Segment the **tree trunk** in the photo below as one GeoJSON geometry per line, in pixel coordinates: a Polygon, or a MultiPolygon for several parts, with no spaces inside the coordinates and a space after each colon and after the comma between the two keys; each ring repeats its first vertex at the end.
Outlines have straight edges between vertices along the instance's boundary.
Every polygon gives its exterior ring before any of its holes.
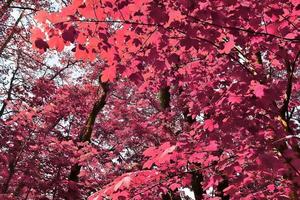
{"type": "MultiPolygon", "coordinates": [[[[86,123],[79,137],[79,142],[90,142],[95,121],[98,114],[103,108],[105,106],[108,90],[108,85],[109,84],[100,82],[100,85],[102,89],[103,94],[100,97],[94,104],[91,113],[90,113],[86,123]]],[[[77,163],[71,167],[71,170],[68,178],[69,178],[70,181],[76,182],[80,181],[78,176],[80,172],[81,168],[80,164],[77,163]]],[[[73,186],[69,188],[69,192],[75,194],[79,191],[75,191],[78,189],[74,188],[74,184],[73,186]]]]}

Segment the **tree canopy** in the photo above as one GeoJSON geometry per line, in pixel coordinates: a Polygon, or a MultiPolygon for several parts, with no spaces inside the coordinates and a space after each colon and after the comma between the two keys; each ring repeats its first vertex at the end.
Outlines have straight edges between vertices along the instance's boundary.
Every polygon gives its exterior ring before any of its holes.
{"type": "Polygon", "coordinates": [[[263,0],[259,1],[211,0],[84,0],[62,1],[60,5],[52,6],[51,1],[33,1],[29,3],[8,0],[1,4],[0,17],[2,25],[11,20],[12,27],[0,27],[4,39],[0,38],[1,74],[8,80],[1,82],[0,133],[1,140],[0,155],[0,179],[3,199],[86,199],[90,200],[113,199],[157,199],[170,200],[193,199],[197,200],[208,199],[222,200],[237,199],[298,199],[300,195],[300,98],[300,73],[299,69],[300,51],[300,6],[297,0],[263,0]],[[12,9],[19,9],[20,18],[12,19],[12,9]],[[23,15],[29,21],[24,24],[23,15]]]}

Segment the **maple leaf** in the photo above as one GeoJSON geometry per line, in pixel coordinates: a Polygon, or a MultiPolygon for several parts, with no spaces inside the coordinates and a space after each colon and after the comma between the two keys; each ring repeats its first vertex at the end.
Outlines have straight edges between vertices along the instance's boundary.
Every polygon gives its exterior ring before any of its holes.
{"type": "Polygon", "coordinates": [[[200,153],[195,153],[190,156],[189,161],[190,162],[202,163],[202,161],[206,158],[207,154],[204,152],[200,153]]]}
{"type": "Polygon", "coordinates": [[[34,42],[36,43],[34,43],[36,47],[43,50],[44,51],[46,51],[49,47],[48,43],[42,39],[40,38],[39,38],[34,42]]]}
{"type": "Polygon", "coordinates": [[[114,186],[114,191],[116,191],[122,187],[128,188],[130,184],[131,180],[131,177],[129,176],[127,176],[123,178],[114,186]]]}
{"type": "Polygon", "coordinates": [[[181,187],[181,185],[177,183],[174,183],[170,185],[169,188],[173,191],[174,191],[179,188],[181,187]]]}
{"type": "Polygon", "coordinates": [[[220,49],[220,53],[222,53],[229,54],[231,50],[235,47],[235,43],[234,38],[232,35],[229,35],[228,40],[229,41],[225,42],[224,47],[221,51],[220,49]]]}
{"type": "Polygon", "coordinates": [[[116,77],[116,68],[113,64],[112,66],[110,66],[103,70],[101,78],[101,81],[104,82],[110,81],[113,82],[116,77]]]}
{"type": "Polygon", "coordinates": [[[154,8],[151,8],[150,15],[154,20],[157,23],[164,23],[168,21],[169,19],[169,17],[165,10],[161,8],[155,6],[154,8]]]}
{"type": "Polygon", "coordinates": [[[266,26],[267,32],[268,33],[273,34],[277,34],[278,32],[278,24],[276,23],[272,23],[266,26]]]}
{"type": "Polygon", "coordinates": [[[163,153],[159,154],[157,155],[159,155],[158,160],[158,162],[163,163],[168,162],[170,160],[170,156],[169,154],[173,152],[176,148],[176,145],[174,145],[169,147],[165,149],[164,149],[163,153]]]}
{"type": "Polygon", "coordinates": [[[210,141],[209,145],[204,148],[205,151],[217,151],[218,149],[218,145],[216,141],[210,141]]]}
{"type": "Polygon", "coordinates": [[[173,11],[169,13],[169,20],[167,25],[172,25],[170,24],[177,21],[179,22],[185,18],[184,14],[183,16],[182,13],[178,10],[173,10],[173,11]]]}
{"type": "Polygon", "coordinates": [[[256,81],[251,81],[249,88],[253,93],[256,97],[261,98],[263,97],[265,93],[264,92],[265,89],[267,89],[267,86],[263,85],[256,81]]]}
{"type": "Polygon", "coordinates": [[[143,155],[147,157],[151,157],[157,155],[157,151],[156,147],[150,147],[146,149],[143,153],[143,155]]]}
{"type": "Polygon", "coordinates": [[[49,16],[48,12],[47,12],[43,10],[39,11],[36,13],[35,19],[41,22],[46,22],[48,16],[49,16]]]}
{"type": "Polygon", "coordinates": [[[213,131],[215,127],[214,122],[212,119],[207,119],[209,120],[205,120],[204,125],[204,127],[202,128],[206,129],[211,132],[213,131]]]}
{"type": "Polygon", "coordinates": [[[71,26],[66,30],[64,30],[62,34],[62,38],[66,41],[68,41],[72,43],[74,42],[76,38],[78,33],[77,32],[75,28],[73,27],[75,26],[71,26]]]}
{"type": "Polygon", "coordinates": [[[231,95],[228,97],[228,101],[233,104],[237,103],[241,103],[242,99],[240,96],[237,96],[231,95]]]}
{"type": "Polygon", "coordinates": [[[49,39],[48,43],[51,48],[54,48],[59,52],[63,51],[64,47],[64,43],[62,39],[59,37],[53,37],[49,39]]]}
{"type": "Polygon", "coordinates": [[[274,191],[276,188],[274,184],[271,184],[267,186],[267,188],[270,192],[274,192],[274,191]]]}

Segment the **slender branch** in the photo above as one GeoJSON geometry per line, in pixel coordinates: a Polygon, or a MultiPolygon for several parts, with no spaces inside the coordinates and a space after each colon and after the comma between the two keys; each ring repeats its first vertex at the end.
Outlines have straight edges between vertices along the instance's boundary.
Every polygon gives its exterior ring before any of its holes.
{"type": "Polygon", "coordinates": [[[7,97],[5,101],[4,101],[0,110],[0,119],[3,116],[5,109],[7,105],[7,101],[11,100],[12,92],[14,84],[13,83],[16,78],[16,75],[19,68],[19,63],[20,55],[18,54],[17,60],[17,64],[16,68],[13,72],[12,77],[9,84],[9,88],[7,93],[7,97]]]}
{"type": "Polygon", "coordinates": [[[9,8],[11,8],[25,10],[40,11],[37,9],[29,7],[15,6],[9,6],[9,8]]]}
{"type": "Polygon", "coordinates": [[[66,69],[70,67],[71,64],[75,64],[77,62],[70,62],[70,61],[69,59],[66,66],[62,68],[53,75],[49,80],[54,80],[57,76],[61,74],[61,72],[62,72],[66,69]]]}
{"type": "Polygon", "coordinates": [[[292,92],[293,80],[294,72],[296,67],[296,63],[300,54],[300,50],[297,54],[295,59],[293,63],[288,63],[286,64],[287,74],[288,81],[287,82],[286,94],[285,99],[281,108],[280,109],[280,117],[284,124],[283,124],[286,130],[290,133],[293,131],[289,125],[289,122],[291,117],[289,115],[289,103],[291,98],[292,92]]]}
{"type": "Polygon", "coordinates": [[[13,37],[13,36],[16,32],[16,28],[21,20],[23,16],[23,12],[22,12],[16,21],[12,30],[10,34],[4,42],[0,48],[0,56],[1,56],[4,50],[13,37]]]}
{"type": "Polygon", "coordinates": [[[293,39],[287,38],[272,34],[266,32],[262,32],[256,31],[249,29],[245,29],[240,27],[228,26],[224,26],[212,23],[212,22],[205,21],[193,16],[188,15],[187,17],[188,17],[198,22],[199,22],[204,25],[207,25],[216,27],[226,29],[238,31],[245,32],[252,35],[257,35],[268,36],[274,38],[276,38],[284,40],[291,41],[299,43],[300,41],[300,39],[293,39]]]}
{"type": "Polygon", "coordinates": [[[67,2],[64,0],[62,0],[62,4],[63,2],[64,6],[68,6],[69,2],[67,0],[67,2]]]}

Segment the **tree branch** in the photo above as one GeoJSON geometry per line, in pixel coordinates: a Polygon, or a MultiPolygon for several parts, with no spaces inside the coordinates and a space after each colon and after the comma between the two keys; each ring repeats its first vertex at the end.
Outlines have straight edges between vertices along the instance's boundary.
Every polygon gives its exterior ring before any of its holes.
{"type": "Polygon", "coordinates": [[[272,34],[263,32],[256,31],[249,29],[245,29],[240,27],[228,26],[224,26],[212,23],[212,22],[205,21],[193,16],[187,15],[187,17],[188,17],[198,22],[199,22],[204,25],[212,26],[225,29],[233,30],[243,32],[245,32],[252,35],[257,35],[268,36],[274,38],[276,38],[289,41],[300,43],[300,39],[293,39],[287,38],[272,34]]]}
{"type": "Polygon", "coordinates": [[[19,68],[19,63],[20,55],[18,54],[16,66],[16,68],[13,72],[12,77],[9,84],[9,88],[7,93],[7,97],[5,101],[3,101],[3,104],[0,110],[0,119],[3,116],[5,109],[7,105],[7,101],[11,100],[12,92],[14,84],[13,83],[16,78],[16,75],[19,68]]]}
{"type": "Polygon", "coordinates": [[[24,10],[28,10],[35,11],[36,12],[40,10],[37,9],[29,7],[15,6],[9,6],[9,8],[19,9],[24,10]]]}
{"type": "Polygon", "coordinates": [[[4,42],[0,48],[0,56],[1,56],[4,50],[13,37],[13,36],[16,32],[16,28],[21,20],[23,16],[23,12],[22,12],[16,21],[12,30],[10,34],[4,42]]]}
{"type": "Polygon", "coordinates": [[[289,125],[290,119],[291,118],[289,115],[289,104],[291,97],[292,93],[293,79],[295,69],[297,60],[299,56],[300,52],[300,51],[299,51],[293,63],[291,63],[287,62],[286,67],[288,82],[287,80],[286,93],[285,99],[281,108],[280,109],[280,117],[285,128],[289,133],[292,133],[292,130],[289,125]]]}

